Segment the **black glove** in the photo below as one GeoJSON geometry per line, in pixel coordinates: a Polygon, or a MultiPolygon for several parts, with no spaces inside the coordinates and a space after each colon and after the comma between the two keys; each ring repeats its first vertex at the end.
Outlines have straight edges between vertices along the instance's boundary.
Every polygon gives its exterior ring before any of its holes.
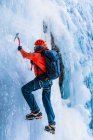
{"type": "Polygon", "coordinates": [[[18,46],[18,50],[19,52],[22,48],[22,46],[18,46]]]}

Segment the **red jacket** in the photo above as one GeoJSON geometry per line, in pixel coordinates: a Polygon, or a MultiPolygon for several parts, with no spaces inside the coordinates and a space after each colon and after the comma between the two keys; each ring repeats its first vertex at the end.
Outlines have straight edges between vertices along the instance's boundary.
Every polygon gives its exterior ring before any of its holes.
{"type": "Polygon", "coordinates": [[[40,54],[42,53],[29,53],[25,51],[22,49],[20,51],[24,59],[25,58],[26,58],[33,61],[34,65],[34,72],[36,76],[38,76],[42,74],[46,73],[46,65],[45,58],[40,54]]]}

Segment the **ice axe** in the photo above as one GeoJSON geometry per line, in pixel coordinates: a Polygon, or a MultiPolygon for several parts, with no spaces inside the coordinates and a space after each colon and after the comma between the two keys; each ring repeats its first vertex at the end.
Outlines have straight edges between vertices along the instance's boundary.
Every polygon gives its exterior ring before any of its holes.
{"type": "Polygon", "coordinates": [[[18,46],[20,46],[20,40],[19,33],[16,33],[14,40],[14,42],[17,38],[18,40],[18,46]]]}

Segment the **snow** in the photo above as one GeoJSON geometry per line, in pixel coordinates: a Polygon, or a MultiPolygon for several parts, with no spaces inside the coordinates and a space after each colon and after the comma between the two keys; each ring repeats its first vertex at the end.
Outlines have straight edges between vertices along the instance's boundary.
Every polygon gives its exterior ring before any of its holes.
{"type": "MultiPolygon", "coordinates": [[[[86,102],[89,102],[92,97],[90,92],[93,88],[91,86],[87,86],[84,82],[85,78],[89,76],[92,80],[92,75],[90,76],[92,72],[93,66],[93,50],[92,52],[93,46],[93,0],[85,0],[81,1],[77,0],[62,0],[64,1],[56,0],[24,0],[26,1],[20,0],[21,1],[15,0],[1,0],[0,3],[0,112],[1,116],[0,123],[0,139],[3,140],[48,140],[57,140],[91,140],[93,139],[90,135],[89,131],[89,123],[91,119],[91,109],[85,107],[86,102]],[[34,74],[30,70],[30,65],[28,61],[23,59],[20,54],[17,50],[17,42],[14,42],[14,37],[17,32],[21,33],[20,34],[21,40],[21,44],[25,50],[29,51],[33,51],[34,43],[36,39],[41,38],[45,39],[50,47],[50,37],[49,33],[52,32],[57,46],[59,47],[62,54],[63,59],[65,67],[64,93],[64,95],[67,99],[61,99],[60,91],[58,85],[58,80],[55,80],[52,89],[52,96],[51,98],[56,117],[56,134],[54,135],[44,132],[44,126],[47,125],[47,120],[45,112],[43,107],[41,94],[41,90],[37,91],[34,93],[37,101],[43,113],[43,118],[42,120],[30,122],[25,120],[25,115],[30,111],[21,93],[21,87],[28,82],[34,78],[34,74]],[[43,20],[47,21],[48,27],[48,35],[44,35],[42,27],[43,20]]],[[[93,82],[91,80],[90,84],[93,82]]]]}

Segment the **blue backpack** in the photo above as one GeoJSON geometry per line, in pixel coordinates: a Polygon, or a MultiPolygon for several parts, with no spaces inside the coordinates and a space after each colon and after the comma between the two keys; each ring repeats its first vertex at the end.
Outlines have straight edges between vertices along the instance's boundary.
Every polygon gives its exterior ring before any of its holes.
{"type": "Polygon", "coordinates": [[[58,78],[59,77],[61,72],[61,70],[60,66],[61,68],[60,63],[60,57],[58,52],[54,50],[45,50],[44,52],[44,56],[46,61],[46,65],[47,73],[48,78],[53,80],[54,79],[58,78]]]}

